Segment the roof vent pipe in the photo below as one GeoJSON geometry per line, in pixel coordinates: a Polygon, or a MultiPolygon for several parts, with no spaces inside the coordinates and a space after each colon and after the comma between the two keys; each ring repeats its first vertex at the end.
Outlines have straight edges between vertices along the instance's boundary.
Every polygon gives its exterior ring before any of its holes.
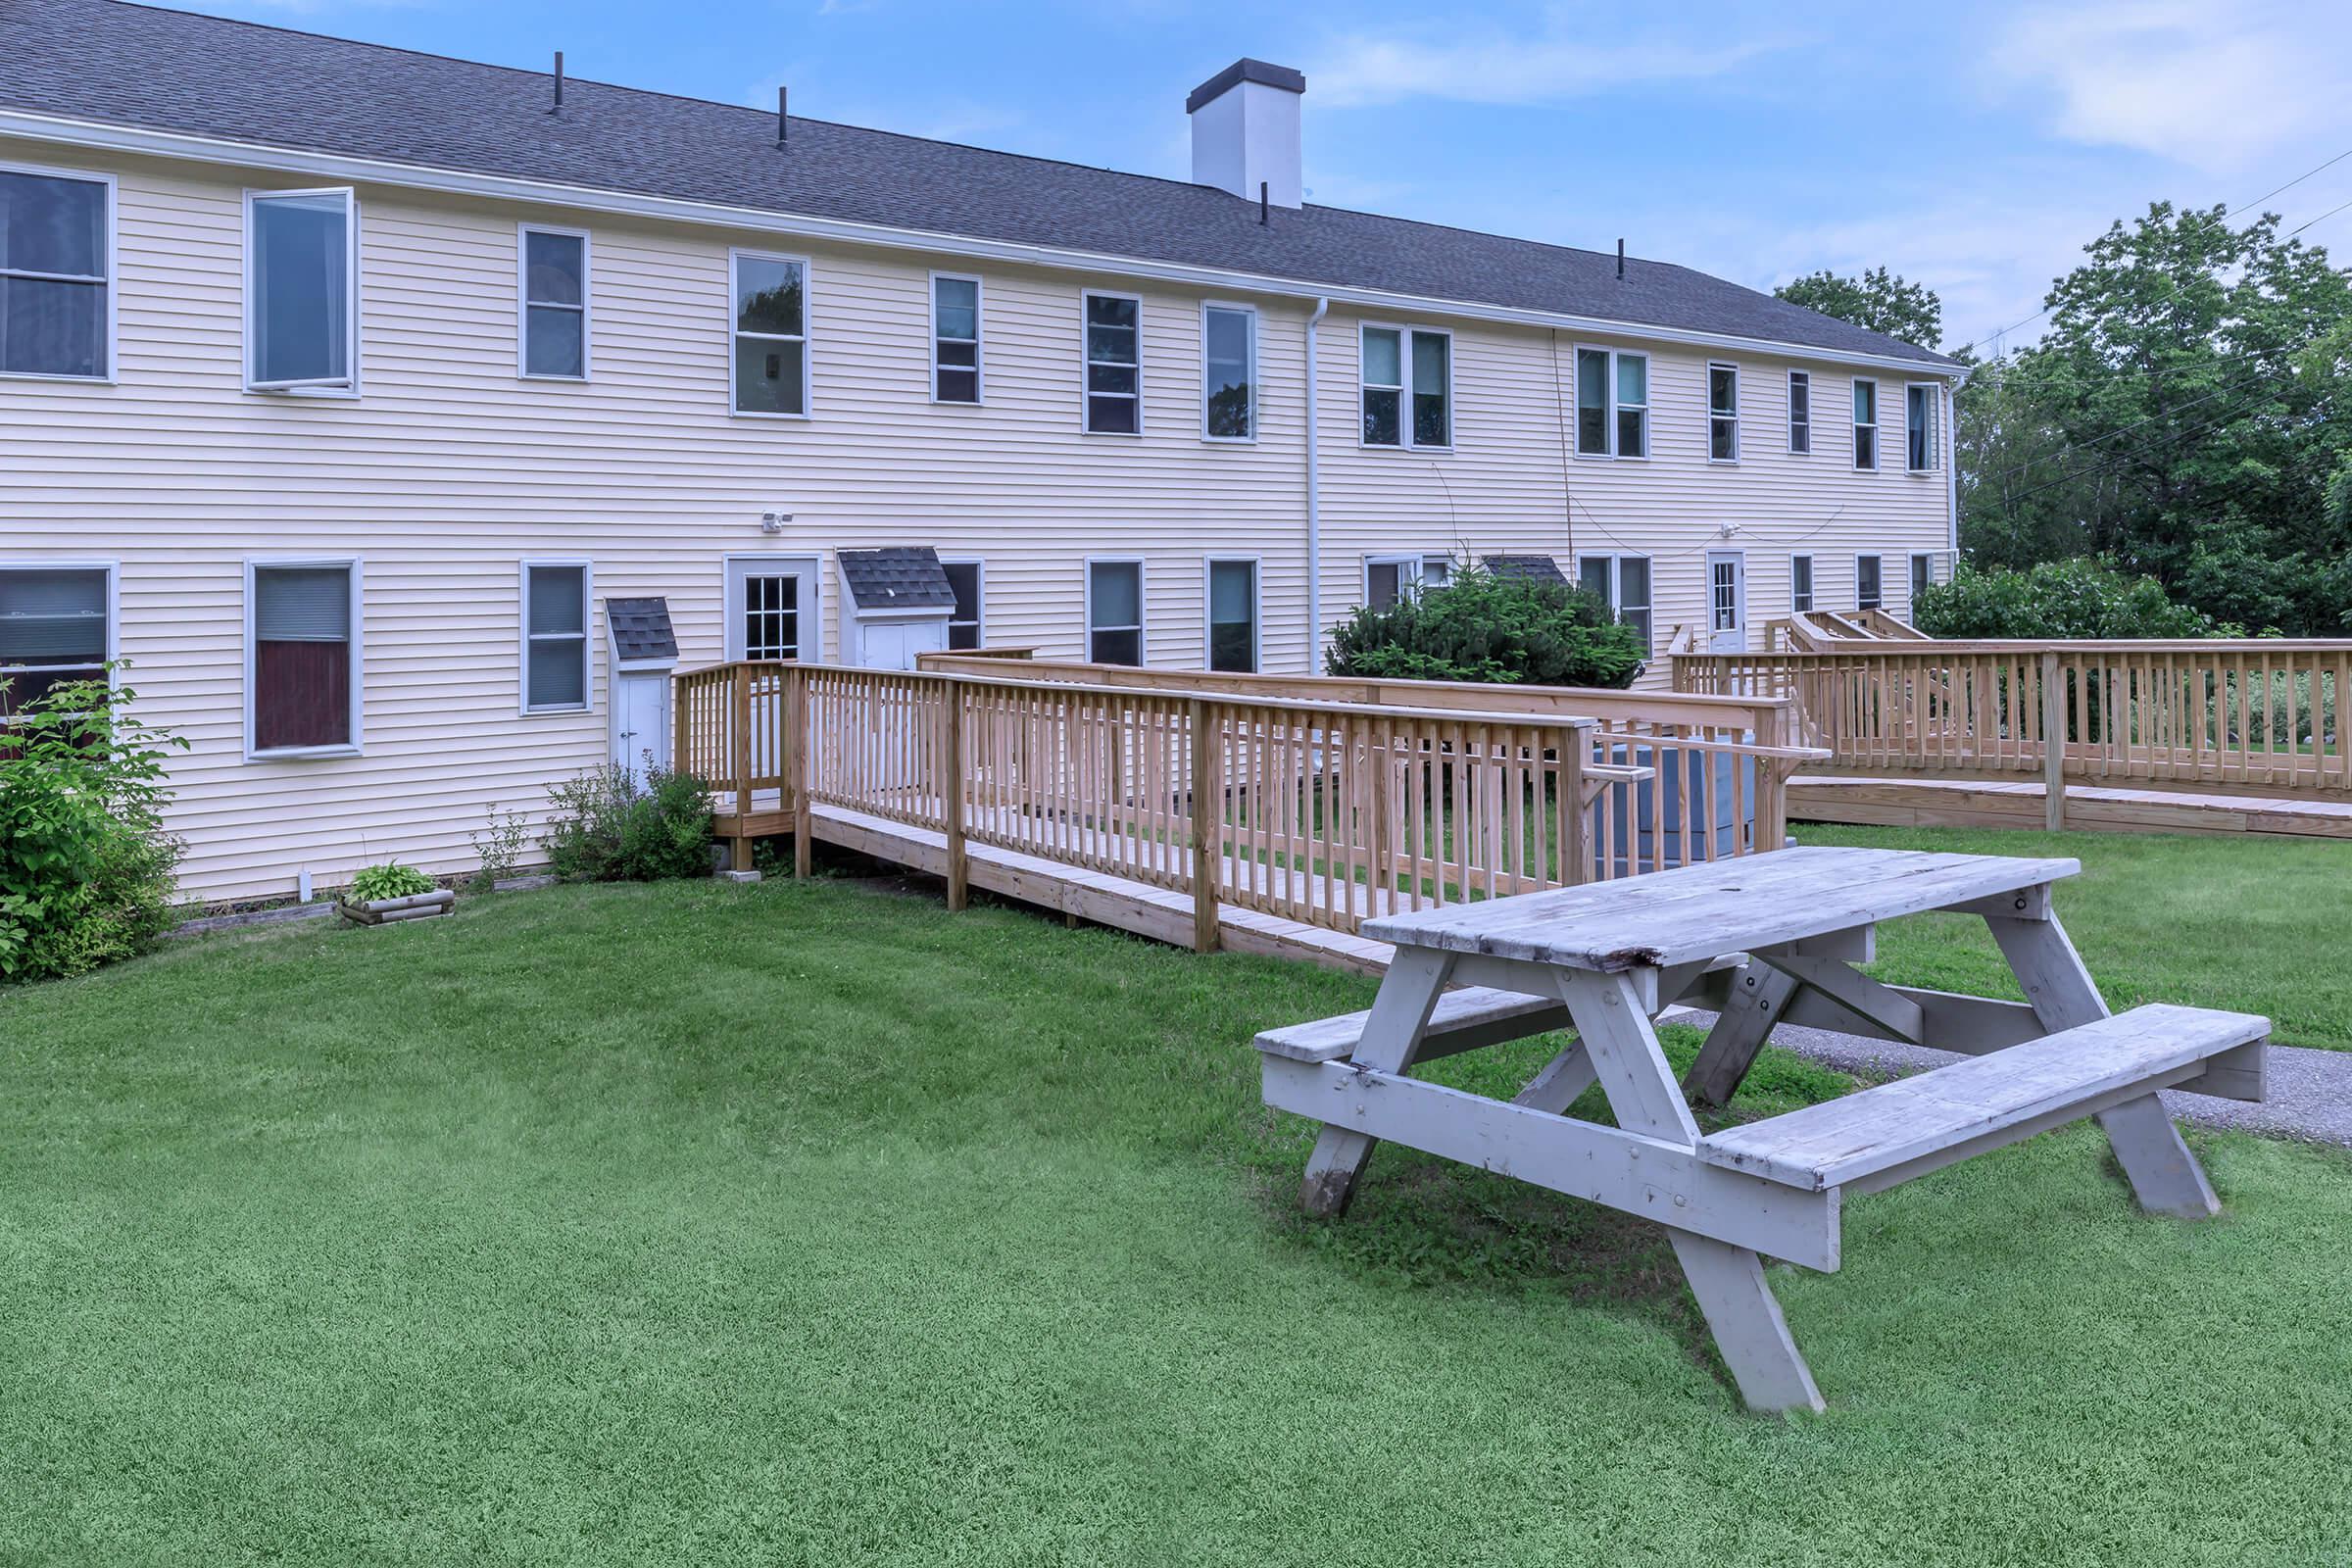
{"type": "Polygon", "coordinates": [[[1620,237],[1617,246],[1617,261],[1616,275],[1621,280],[1625,277],[1626,271],[1625,238],[1620,237]]]}
{"type": "Polygon", "coordinates": [[[564,81],[564,55],[559,49],[554,56],[553,90],[553,102],[548,112],[552,114],[560,112],[563,105],[564,81]]]}
{"type": "Polygon", "coordinates": [[[786,148],[788,137],[788,87],[780,83],[777,90],[777,131],[776,146],[780,149],[786,148]]]}

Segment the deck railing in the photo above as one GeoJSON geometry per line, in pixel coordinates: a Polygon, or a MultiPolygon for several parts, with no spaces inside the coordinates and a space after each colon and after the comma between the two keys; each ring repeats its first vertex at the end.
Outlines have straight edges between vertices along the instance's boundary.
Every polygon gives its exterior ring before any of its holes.
{"type": "Polygon", "coordinates": [[[927,670],[908,672],[821,665],[728,663],[677,676],[674,758],[708,782],[740,857],[760,832],[792,831],[805,858],[814,807],[837,808],[941,836],[952,905],[964,902],[971,844],[985,844],[1193,896],[1196,944],[1213,947],[1220,904],[1349,932],[1375,912],[1562,886],[1775,848],[1783,841],[1782,784],[1808,753],[1683,728],[1611,728],[1587,715],[1359,704],[927,670]]]}
{"type": "Polygon", "coordinates": [[[2352,793],[2352,642],[2253,640],[1844,643],[1817,652],[1675,656],[1674,684],[1683,693],[1788,697],[1795,703],[1798,741],[1830,752],[1814,771],[1872,775],[2034,776],[2045,783],[2053,825],[2062,820],[2068,783],[2310,798],[2352,793]]]}

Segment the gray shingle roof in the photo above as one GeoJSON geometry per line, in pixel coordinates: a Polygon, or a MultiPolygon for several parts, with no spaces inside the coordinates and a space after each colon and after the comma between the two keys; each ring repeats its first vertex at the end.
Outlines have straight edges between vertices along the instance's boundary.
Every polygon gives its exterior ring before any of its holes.
{"type": "Polygon", "coordinates": [[[788,151],[776,148],[774,114],[577,79],[567,80],[564,109],[551,115],[548,75],[111,0],[0,0],[0,107],[296,149],[1237,271],[1290,281],[1561,314],[1944,365],[1943,357],[1686,268],[1634,258],[1619,279],[1614,256],[1326,207],[1277,211],[1261,227],[1255,204],[1207,187],[795,118],[788,151]]]}
{"type": "Polygon", "coordinates": [[[1546,555],[1496,555],[1484,556],[1481,563],[1493,576],[1528,578],[1566,585],[1567,579],[1553,557],[1546,555]]]}
{"type": "Polygon", "coordinates": [[[665,597],[608,598],[606,612],[616,658],[624,662],[644,661],[676,661],[678,650],[665,597]]]}
{"type": "Polygon", "coordinates": [[[864,611],[952,610],[956,603],[953,589],[933,548],[927,547],[890,547],[859,551],[843,550],[838,555],[844,580],[858,608],[864,611]]]}

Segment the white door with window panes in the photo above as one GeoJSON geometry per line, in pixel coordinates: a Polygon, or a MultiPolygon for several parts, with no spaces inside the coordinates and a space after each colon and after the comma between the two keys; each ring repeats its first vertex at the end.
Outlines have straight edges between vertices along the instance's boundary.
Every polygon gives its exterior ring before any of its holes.
{"type": "Polygon", "coordinates": [[[820,656],[821,622],[816,591],[817,564],[813,558],[739,557],[728,560],[725,595],[725,657],[731,661],[816,661],[820,656]]]}
{"type": "Polygon", "coordinates": [[[1710,552],[1707,557],[1708,650],[1713,654],[1741,653],[1747,651],[1743,556],[1735,552],[1710,552]]]}

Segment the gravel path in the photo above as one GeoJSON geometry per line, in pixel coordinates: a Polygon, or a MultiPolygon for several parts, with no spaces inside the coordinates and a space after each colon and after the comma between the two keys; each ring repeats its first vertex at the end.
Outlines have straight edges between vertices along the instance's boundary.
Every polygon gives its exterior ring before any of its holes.
{"type": "MultiPolygon", "coordinates": [[[[2352,1053],[2273,1045],[2267,1058],[2267,1101],[2253,1103],[2178,1091],[2163,1091],[2163,1099],[2172,1113],[2194,1124],[2352,1147],[2352,1053]]],[[[1909,1074],[1959,1060],[1953,1054],[1786,1024],[1774,1030],[1770,1044],[1845,1071],[1883,1076],[1909,1074]]],[[[1659,1020],[1706,1028],[1714,1022],[1714,1013],[1674,1007],[1659,1020]]]]}

